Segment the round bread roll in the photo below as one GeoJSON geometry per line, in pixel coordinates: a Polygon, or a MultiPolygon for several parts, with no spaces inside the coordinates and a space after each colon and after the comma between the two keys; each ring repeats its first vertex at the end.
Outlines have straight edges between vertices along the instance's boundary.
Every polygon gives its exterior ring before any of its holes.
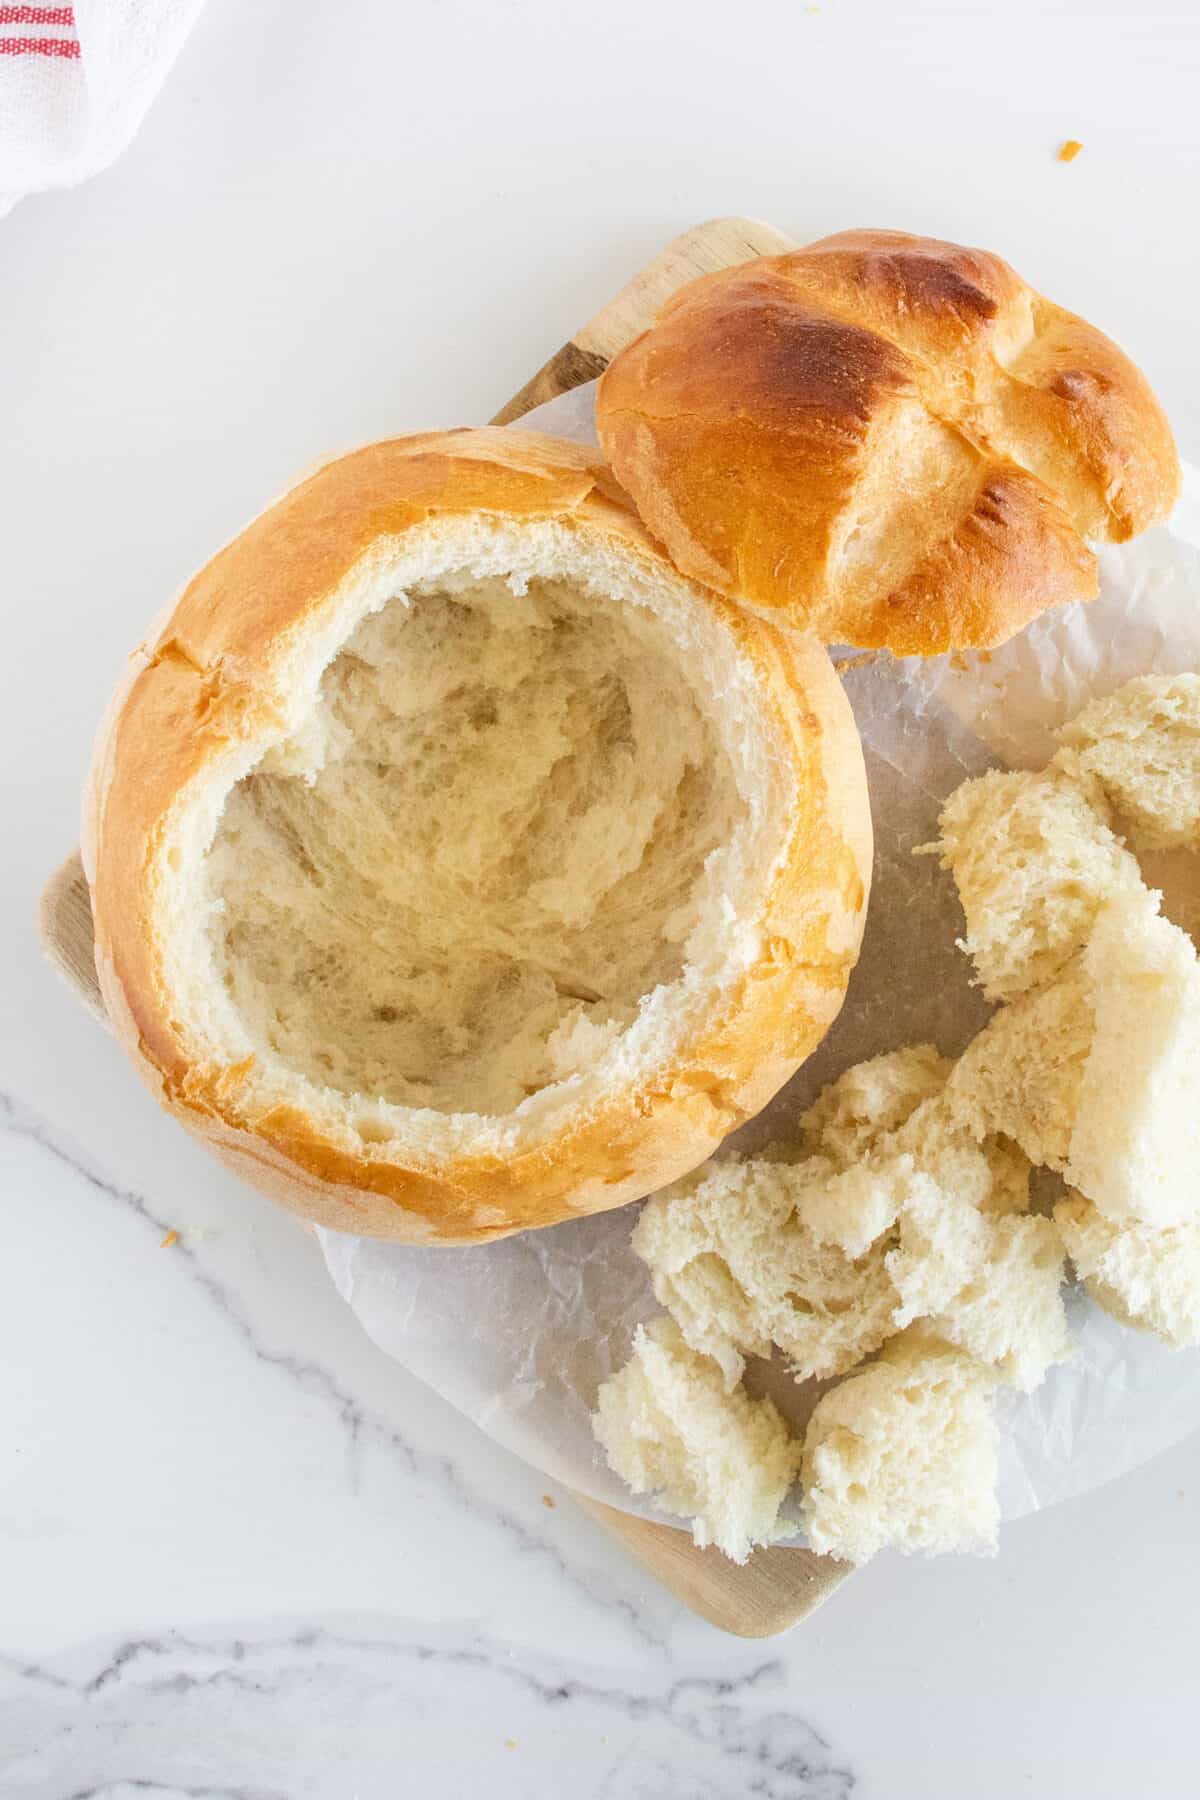
{"type": "Polygon", "coordinates": [[[1123,541],[1166,515],[1178,494],[1180,471],[1170,428],[1144,377],[1105,335],[1036,293],[1001,259],[980,251],[894,232],[856,231],[701,278],[674,294],[651,327],[616,357],[600,382],[596,409],[600,441],[618,478],[681,571],[833,642],[922,654],[1000,644],[1050,605],[1094,596],[1098,573],[1088,539],[1123,541]]]}
{"type": "Polygon", "coordinates": [[[385,441],[325,465],[262,515],[195,578],[133,663],[97,741],[84,830],[100,982],[115,1029],[162,1103],[247,1180],[304,1217],[353,1233],[427,1243],[472,1243],[626,1203],[685,1173],[772,1096],[819,1041],[839,1009],[860,944],[872,846],[863,761],[849,706],[825,652],[813,638],[788,637],[678,575],[593,451],[533,434],[486,430],[385,441]]]}

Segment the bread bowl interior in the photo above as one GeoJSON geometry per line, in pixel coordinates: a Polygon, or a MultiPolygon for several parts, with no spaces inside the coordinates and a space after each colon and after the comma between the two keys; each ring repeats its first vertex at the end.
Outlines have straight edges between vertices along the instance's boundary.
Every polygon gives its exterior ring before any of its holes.
{"type": "Polygon", "coordinates": [[[182,796],[163,869],[163,955],[196,1052],[229,1064],[254,1057],[250,1082],[257,1104],[299,1103],[329,1129],[380,1154],[502,1148],[555,1127],[563,1113],[652,1074],[715,1008],[758,953],[764,905],[794,817],[770,710],[730,621],[660,567],[553,523],[483,520],[433,523],[374,553],[335,596],[320,627],[297,637],[274,672],[283,718],[206,769],[200,789],[182,796]]]}

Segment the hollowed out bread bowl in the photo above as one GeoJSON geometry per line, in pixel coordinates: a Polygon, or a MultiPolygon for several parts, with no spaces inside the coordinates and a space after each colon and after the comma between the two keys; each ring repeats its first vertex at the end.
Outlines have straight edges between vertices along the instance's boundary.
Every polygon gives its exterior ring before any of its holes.
{"type": "Polygon", "coordinates": [[[811,638],[785,634],[677,574],[594,452],[533,434],[476,430],[381,442],[323,466],[255,521],[193,580],[131,665],[98,738],[84,825],[99,978],[115,1030],[164,1105],[251,1183],[305,1217],[355,1233],[419,1242],[469,1243],[623,1204],[681,1175],[766,1102],[817,1044],[840,1007],[864,922],[872,850],[864,771],[852,715],[824,650],[811,638]]]}

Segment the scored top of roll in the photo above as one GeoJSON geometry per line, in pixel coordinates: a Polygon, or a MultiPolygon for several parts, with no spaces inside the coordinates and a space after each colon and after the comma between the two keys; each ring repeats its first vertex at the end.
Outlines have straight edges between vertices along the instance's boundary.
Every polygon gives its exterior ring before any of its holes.
{"type": "Polygon", "coordinates": [[[1143,374],[1104,334],[1034,291],[1002,259],[982,251],[896,232],[862,230],[703,277],[671,296],[653,325],[616,357],[599,384],[596,419],[604,453],[644,519],[685,574],[822,638],[906,655],[995,646],[1052,605],[1092,597],[1098,585],[1094,541],[1124,541],[1167,515],[1178,493],[1180,471],[1170,427],[1143,374]]]}

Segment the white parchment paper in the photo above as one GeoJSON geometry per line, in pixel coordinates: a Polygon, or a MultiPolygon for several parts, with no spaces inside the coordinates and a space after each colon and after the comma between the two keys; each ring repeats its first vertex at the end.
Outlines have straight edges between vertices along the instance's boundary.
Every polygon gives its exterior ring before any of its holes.
{"type": "MultiPolygon", "coordinates": [[[[1173,526],[1103,553],[1099,600],[1048,614],[991,657],[899,661],[835,651],[863,738],[875,825],[876,869],[863,951],[841,1016],[818,1051],[762,1115],[729,1141],[747,1150],[794,1133],[796,1119],[821,1087],[855,1061],[907,1042],[932,1039],[947,1054],[957,1054],[989,1014],[954,943],[962,922],[951,879],[912,848],[935,837],[939,805],[961,779],[998,763],[1038,765],[1050,753],[1050,732],[1091,697],[1145,671],[1200,670],[1200,474],[1191,470],[1173,526]]],[[[645,1517],[663,1517],[610,1474],[591,1434],[590,1417],[598,1384],[626,1359],[634,1325],[657,1311],[645,1271],[628,1248],[636,1207],[461,1251],[408,1248],[326,1232],[319,1234],[332,1278],[375,1342],[524,1460],[584,1493],[645,1517]]],[[[1091,1489],[1161,1453],[1200,1425],[1200,1352],[1172,1353],[1154,1339],[1126,1330],[1073,1289],[1067,1303],[1078,1352],[1031,1397],[1002,1396],[1001,1509],[1009,1519],[1091,1489]]],[[[1200,857],[1176,855],[1147,868],[1179,923],[1200,920],[1200,857]]],[[[593,441],[591,386],[542,408],[522,423],[593,441]]],[[[812,1402],[773,1366],[757,1381],[800,1423],[812,1402]]]]}

